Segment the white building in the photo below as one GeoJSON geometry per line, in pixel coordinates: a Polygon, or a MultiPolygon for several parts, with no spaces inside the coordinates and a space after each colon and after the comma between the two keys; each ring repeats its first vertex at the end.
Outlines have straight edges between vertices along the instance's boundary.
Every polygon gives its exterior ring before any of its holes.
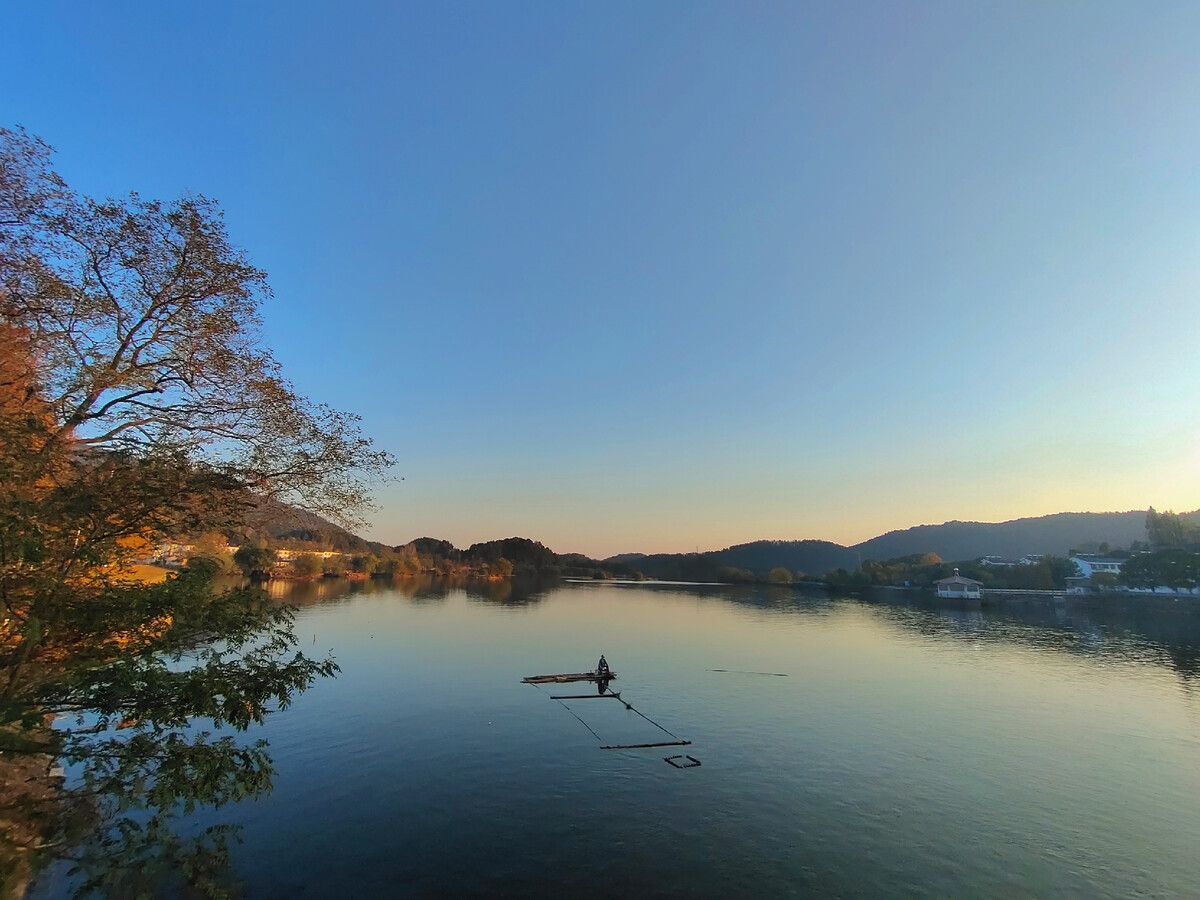
{"type": "Polygon", "coordinates": [[[977,599],[981,597],[982,582],[963,577],[959,573],[959,569],[955,567],[953,576],[935,581],[939,597],[952,598],[964,598],[977,599]]]}
{"type": "Polygon", "coordinates": [[[1106,573],[1115,575],[1120,573],[1124,559],[1114,558],[1088,554],[1077,554],[1070,558],[1075,563],[1083,577],[1089,578],[1098,573],[1106,573]]]}
{"type": "Polygon", "coordinates": [[[279,561],[286,562],[292,562],[297,558],[304,555],[309,555],[323,559],[346,556],[346,554],[337,551],[333,551],[290,549],[280,549],[276,551],[276,557],[279,561]]]}
{"type": "Polygon", "coordinates": [[[1027,566],[1035,565],[1041,561],[1045,556],[1041,554],[1028,554],[1018,559],[1013,559],[992,555],[980,557],[978,561],[981,565],[996,567],[1004,567],[1027,566]]]}

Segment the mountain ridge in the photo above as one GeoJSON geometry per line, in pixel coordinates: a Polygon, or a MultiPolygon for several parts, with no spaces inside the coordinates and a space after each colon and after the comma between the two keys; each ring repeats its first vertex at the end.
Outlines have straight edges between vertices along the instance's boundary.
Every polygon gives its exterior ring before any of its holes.
{"type": "MultiPolygon", "coordinates": [[[[1072,548],[1125,547],[1146,539],[1146,510],[1115,512],[1066,512],[994,522],[953,520],[939,524],[924,524],[895,529],[849,546],[818,539],[789,540],[768,539],[732,545],[721,549],[691,553],[624,553],[597,560],[578,553],[558,554],[538,542],[516,537],[477,543],[461,550],[448,541],[425,537],[394,546],[361,538],[313,513],[285,508],[264,510],[247,530],[254,536],[279,541],[314,543],[349,552],[397,550],[412,544],[437,548],[452,556],[493,556],[510,549],[544,562],[569,560],[571,565],[593,564],[629,574],[637,572],[662,579],[705,581],[763,575],[775,567],[817,576],[838,568],[854,571],[867,559],[884,560],[933,552],[948,561],[977,559],[989,555],[1018,558],[1027,554],[1067,555],[1072,548]]],[[[1200,522],[1200,510],[1182,514],[1200,522]]]]}
{"type": "MultiPolygon", "coordinates": [[[[1030,554],[1066,556],[1072,549],[1097,546],[1125,547],[1146,539],[1146,510],[1093,513],[1066,512],[994,522],[949,521],[938,525],[918,525],[890,531],[850,546],[812,539],[796,541],[762,540],[695,554],[621,554],[601,561],[636,568],[649,576],[683,580],[719,578],[723,569],[731,576],[762,575],[776,566],[817,576],[839,568],[853,571],[868,559],[883,560],[932,553],[948,561],[971,560],[990,555],[1015,558],[1030,554]]],[[[1200,510],[1182,514],[1193,519],[1200,518],[1200,510]]]]}

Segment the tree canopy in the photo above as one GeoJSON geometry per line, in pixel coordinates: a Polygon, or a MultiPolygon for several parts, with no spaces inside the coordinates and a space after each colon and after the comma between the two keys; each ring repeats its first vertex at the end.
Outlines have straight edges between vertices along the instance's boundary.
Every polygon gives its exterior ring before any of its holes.
{"type": "Polygon", "coordinates": [[[1133,555],[1123,564],[1119,578],[1121,582],[1131,587],[1153,589],[1161,586],[1171,588],[1192,588],[1200,584],[1200,554],[1175,548],[1133,555]]]}
{"type": "Polygon", "coordinates": [[[271,295],[265,273],[252,265],[247,254],[230,243],[219,206],[204,196],[189,196],[167,203],[130,196],[96,201],[71,191],[50,165],[50,148],[20,131],[0,130],[0,314],[5,322],[20,328],[37,356],[37,387],[52,416],[45,423],[47,441],[83,448],[181,454],[234,477],[256,497],[273,496],[351,524],[368,500],[368,480],[383,473],[392,460],[361,434],[357,417],[299,397],[260,338],[260,304],[271,295]]]}
{"type": "Polygon", "coordinates": [[[259,307],[270,291],[264,274],[230,241],[218,205],[201,195],[163,202],[137,196],[98,200],[74,192],[52,167],[50,147],[20,130],[0,130],[0,606],[0,713],[6,742],[22,731],[40,736],[39,750],[78,764],[92,824],[76,850],[82,889],[124,895],[157,893],[156,877],[184,878],[218,894],[213,866],[222,860],[225,832],[218,828],[189,844],[172,835],[169,817],[198,803],[219,804],[268,789],[272,766],[261,744],[245,746],[220,729],[245,730],[336,667],[332,659],[313,660],[296,651],[289,610],[272,604],[258,590],[214,591],[213,565],[201,560],[158,586],[136,583],[128,563],[158,541],[227,531],[256,506],[276,499],[301,504],[343,523],[356,522],[392,459],[361,434],[357,417],[299,397],[259,338],[259,307]],[[45,729],[46,716],[58,716],[53,732],[45,729]]]}
{"type": "Polygon", "coordinates": [[[1157,550],[1174,549],[1200,550],[1200,524],[1191,518],[1168,511],[1160,513],[1150,507],[1147,514],[1146,523],[1150,544],[1157,550]]]}

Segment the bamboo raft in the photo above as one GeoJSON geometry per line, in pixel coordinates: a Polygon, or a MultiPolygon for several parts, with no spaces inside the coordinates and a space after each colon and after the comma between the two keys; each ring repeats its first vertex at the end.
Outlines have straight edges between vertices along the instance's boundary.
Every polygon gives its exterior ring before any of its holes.
{"type": "Polygon", "coordinates": [[[594,682],[611,680],[617,677],[615,673],[609,672],[602,674],[595,672],[586,672],[584,673],[570,673],[528,676],[523,679],[521,683],[534,684],[561,683],[584,681],[594,682]]]}
{"type": "MultiPolygon", "coordinates": [[[[522,679],[523,683],[535,685],[577,682],[596,682],[600,691],[596,694],[577,694],[551,695],[551,699],[557,701],[599,740],[604,739],[564,701],[611,698],[620,701],[628,711],[632,711],[669,737],[671,740],[618,744],[601,744],[600,750],[627,750],[689,746],[693,742],[678,737],[663,726],[636,709],[617,692],[608,692],[608,682],[616,677],[612,670],[601,672],[566,673],[529,676],[522,679]]],[[[691,762],[683,763],[678,762],[683,755],[663,758],[676,768],[688,768],[701,765],[699,761],[690,756],[685,757],[691,762]]]]}

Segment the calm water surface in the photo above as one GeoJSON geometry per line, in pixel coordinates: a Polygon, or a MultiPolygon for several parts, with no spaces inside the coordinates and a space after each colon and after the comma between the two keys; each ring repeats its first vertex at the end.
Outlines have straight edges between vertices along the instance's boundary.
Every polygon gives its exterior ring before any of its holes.
{"type": "Polygon", "coordinates": [[[245,826],[233,859],[247,897],[504,896],[1180,897],[1200,894],[1200,708],[1197,616],[1183,611],[1135,617],[1042,608],[1021,614],[921,608],[807,597],[791,591],[580,584],[519,596],[498,585],[476,589],[366,585],[352,594],[344,584],[298,591],[298,632],[305,649],[334,652],[343,673],[319,684],[263,728],[278,767],[275,792],[265,799],[219,810],[219,818],[245,826]],[[613,686],[640,711],[694,745],[677,749],[601,751],[600,744],[661,740],[663,733],[613,699],[555,702],[550,696],[596,690],[588,685],[523,686],[523,675],[590,669],[602,651],[620,677],[613,686]],[[662,760],[674,752],[691,753],[703,766],[679,771],[662,760]],[[786,677],[723,673],[711,669],[786,673],[786,677]]]}

